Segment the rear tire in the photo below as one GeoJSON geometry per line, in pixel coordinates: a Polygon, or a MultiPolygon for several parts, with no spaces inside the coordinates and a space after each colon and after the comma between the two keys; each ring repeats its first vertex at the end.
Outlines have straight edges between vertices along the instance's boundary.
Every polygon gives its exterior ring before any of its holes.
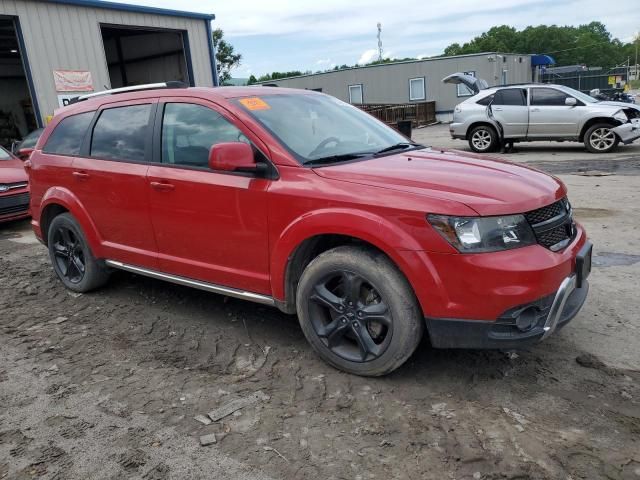
{"type": "Polygon", "coordinates": [[[611,130],[614,128],[611,124],[603,123],[597,123],[592,126],[585,132],[584,143],[587,150],[592,153],[608,153],[612,151],[617,147],[620,140],[618,136],[611,130]]]}
{"type": "Polygon", "coordinates": [[[353,374],[365,376],[379,376],[387,374],[398,368],[413,354],[421,339],[424,327],[421,310],[407,280],[385,254],[371,249],[349,246],[341,246],[323,253],[311,261],[302,274],[297,290],[297,312],[302,329],[310,344],[325,361],[336,368],[353,374]]]}
{"type": "Polygon", "coordinates": [[[51,221],[47,235],[49,254],[55,273],[67,289],[82,293],[90,291],[104,285],[108,280],[109,272],[93,255],[89,247],[84,234],[78,223],[70,213],[64,213],[57,216],[51,221]]]}
{"type": "Polygon", "coordinates": [[[492,127],[488,125],[481,125],[472,129],[468,137],[468,142],[471,149],[477,153],[487,153],[495,151],[497,149],[499,142],[497,131],[492,127]]]}

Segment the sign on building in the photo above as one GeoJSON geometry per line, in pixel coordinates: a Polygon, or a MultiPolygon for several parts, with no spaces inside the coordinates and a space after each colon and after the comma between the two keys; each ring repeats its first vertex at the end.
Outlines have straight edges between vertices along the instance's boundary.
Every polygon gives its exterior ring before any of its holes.
{"type": "Polygon", "coordinates": [[[94,90],[91,72],[87,71],[73,70],[54,70],[53,74],[56,92],[89,92],[94,90]]]}

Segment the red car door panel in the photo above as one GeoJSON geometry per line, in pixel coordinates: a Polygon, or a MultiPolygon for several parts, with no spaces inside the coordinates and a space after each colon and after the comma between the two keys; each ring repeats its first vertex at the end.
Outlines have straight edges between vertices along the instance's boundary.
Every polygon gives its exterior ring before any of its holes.
{"type": "Polygon", "coordinates": [[[167,100],[162,122],[156,119],[157,137],[156,145],[164,165],[152,164],[148,171],[148,181],[152,222],[158,247],[160,269],[164,272],[258,293],[270,294],[268,242],[267,191],[271,180],[244,175],[211,171],[207,166],[208,152],[211,145],[220,141],[237,141],[240,134],[246,142],[253,133],[238,129],[233,118],[209,102],[180,98],[167,100]]]}

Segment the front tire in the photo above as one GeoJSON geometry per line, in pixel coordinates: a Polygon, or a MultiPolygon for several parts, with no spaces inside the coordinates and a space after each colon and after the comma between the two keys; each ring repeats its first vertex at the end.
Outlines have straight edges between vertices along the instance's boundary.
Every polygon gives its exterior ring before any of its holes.
{"type": "Polygon", "coordinates": [[[302,274],[297,290],[297,308],[299,320],[306,338],[319,355],[328,363],[341,370],[361,376],[379,376],[387,374],[401,366],[415,351],[423,334],[423,320],[420,307],[409,284],[401,272],[383,253],[362,247],[342,246],[323,253],[310,262],[302,274]]]}
{"type": "Polygon", "coordinates": [[[617,147],[620,140],[613,130],[613,126],[606,123],[599,123],[590,127],[586,132],[584,138],[584,143],[587,150],[592,153],[608,153],[612,151],[617,147]]]}
{"type": "Polygon", "coordinates": [[[55,273],[67,289],[82,293],[90,291],[104,285],[109,277],[109,273],[101,263],[96,260],[91,251],[81,228],[73,216],[67,212],[55,217],[51,222],[47,233],[49,254],[55,273]]]}
{"type": "Polygon", "coordinates": [[[468,140],[469,145],[472,150],[477,153],[487,153],[495,151],[497,149],[499,142],[498,134],[494,128],[488,125],[481,125],[474,128],[469,135],[468,140]]]}

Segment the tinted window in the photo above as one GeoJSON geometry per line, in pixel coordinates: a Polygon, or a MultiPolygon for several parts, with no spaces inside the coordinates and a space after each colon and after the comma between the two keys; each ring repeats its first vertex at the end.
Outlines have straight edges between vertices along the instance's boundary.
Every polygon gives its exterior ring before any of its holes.
{"type": "Polygon", "coordinates": [[[493,101],[493,105],[501,105],[522,106],[526,105],[524,94],[522,89],[502,89],[497,92],[493,101]]]}
{"type": "Polygon", "coordinates": [[[148,130],[149,119],[151,108],[151,104],[146,104],[108,109],[103,111],[94,128],[91,145],[91,156],[100,158],[135,161],[145,161],[145,147],[148,130]]]}
{"type": "Polygon", "coordinates": [[[214,110],[200,105],[179,103],[168,103],[165,107],[162,131],[162,163],[202,167],[208,167],[209,151],[212,145],[223,142],[248,141],[241,131],[214,110]]]}
{"type": "Polygon", "coordinates": [[[565,100],[569,95],[561,91],[549,88],[533,88],[532,90],[531,105],[546,106],[554,106],[565,105],[565,100]]]}
{"type": "Polygon", "coordinates": [[[42,150],[46,153],[65,155],[79,155],[83,140],[86,132],[93,118],[95,112],[88,112],[64,118],[56,127],[42,150]]]}
{"type": "Polygon", "coordinates": [[[477,101],[476,103],[482,105],[488,105],[491,103],[495,96],[495,94],[492,94],[477,101]]]}
{"type": "Polygon", "coordinates": [[[0,148],[0,160],[8,160],[12,159],[11,155],[1,147],[0,148]]]}
{"type": "Polygon", "coordinates": [[[23,138],[18,147],[18,149],[29,148],[34,148],[36,145],[38,140],[42,133],[43,129],[38,129],[33,131],[23,138]]]}

